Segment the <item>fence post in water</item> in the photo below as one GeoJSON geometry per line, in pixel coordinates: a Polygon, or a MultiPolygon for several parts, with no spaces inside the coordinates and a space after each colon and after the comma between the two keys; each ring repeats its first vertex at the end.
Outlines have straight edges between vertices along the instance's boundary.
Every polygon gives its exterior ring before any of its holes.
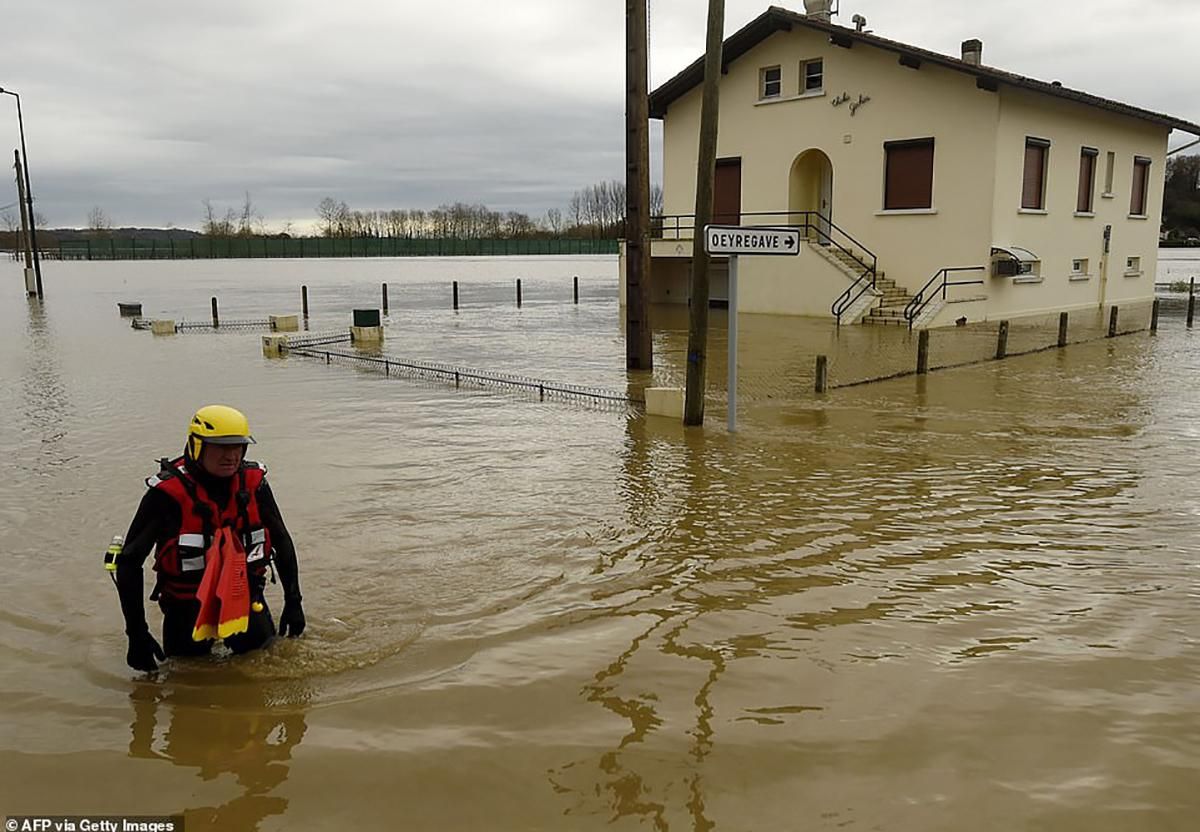
{"type": "Polygon", "coordinates": [[[1153,336],[1157,334],[1160,308],[1160,302],[1158,298],[1155,298],[1152,304],[1152,310],[1150,326],[1150,332],[1153,336]]]}
{"type": "Polygon", "coordinates": [[[815,393],[826,393],[827,385],[827,356],[823,355],[816,356],[815,377],[815,393]]]}
{"type": "Polygon", "coordinates": [[[1117,334],[1118,314],[1119,310],[1115,305],[1111,308],[1110,315],[1108,333],[1109,338],[1115,337],[1117,334]]]}
{"type": "Polygon", "coordinates": [[[1192,328],[1193,326],[1195,307],[1195,278],[1193,275],[1189,282],[1189,293],[1187,317],[1187,328],[1192,328]]]}
{"type": "Polygon", "coordinates": [[[218,303],[217,299],[214,295],[211,300],[212,324],[214,328],[219,327],[218,303]]]}
{"type": "Polygon", "coordinates": [[[453,297],[453,309],[458,311],[459,307],[459,295],[458,282],[454,280],[452,285],[453,297]]]}
{"type": "Polygon", "coordinates": [[[519,309],[522,305],[522,294],[521,279],[517,277],[516,282],[516,300],[517,306],[519,309]]]}
{"type": "Polygon", "coordinates": [[[1007,345],[1009,330],[1009,322],[1006,320],[1002,320],[999,325],[997,345],[995,358],[998,360],[1003,359],[1007,356],[1007,345]]]}
{"type": "Polygon", "coordinates": [[[1067,346],[1068,340],[1068,329],[1069,313],[1064,311],[1060,313],[1057,346],[1061,348],[1067,346]]]}
{"type": "Polygon", "coordinates": [[[388,315],[389,311],[388,294],[388,286],[385,281],[382,285],[382,311],[384,315],[388,315]]]}
{"type": "Polygon", "coordinates": [[[929,361],[929,330],[923,329],[918,332],[917,367],[916,371],[918,375],[924,375],[928,373],[929,361]]]}
{"type": "Polygon", "coordinates": [[[573,301],[576,306],[579,302],[579,278],[577,274],[573,280],[573,301]]]}
{"type": "Polygon", "coordinates": [[[309,316],[308,291],[307,285],[302,285],[302,314],[306,320],[309,316]]]}

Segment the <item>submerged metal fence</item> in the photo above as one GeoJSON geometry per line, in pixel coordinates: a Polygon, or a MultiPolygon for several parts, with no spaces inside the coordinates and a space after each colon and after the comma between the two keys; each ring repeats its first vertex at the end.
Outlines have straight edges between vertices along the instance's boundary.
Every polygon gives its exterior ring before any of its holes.
{"type": "MultiPolygon", "coordinates": [[[[254,330],[259,329],[272,330],[271,320],[265,319],[223,319],[218,323],[208,320],[182,321],[175,323],[174,328],[175,332],[208,331],[235,330],[254,330]]],[[[154,324],[153,320],[140,317],[132,319],[131,327],[138,330],[150,330],[154,324]]]]}
{"type": "Polygon", "coordinates": [[[537,398],[541,401],[551,400],[593,407],[619,409],[644,404],[644,399],[597,387],[565,383],[447,364],[414,361],[390,356],[376,355],[325,348],[333,344],[349,342],[349,335],[316,335],[288,339],[287,353],[324,360],[328,365],[335,361],[382,373],[387,377],[405,378],[452,384],[457,388],[493,388],[537,398]]]}
{"type": "Polygon", "coordinates": [[[204,237],[162,240],[115,238],[63,241],[45,251],[46,257],[70,260],[135,260],[409,257],[526,256],[553,255],[614,255],[618,253],[618,241],[614,239],[435,239],[401,238],[282,238],[273,237],[215,238],[204,237]]]}

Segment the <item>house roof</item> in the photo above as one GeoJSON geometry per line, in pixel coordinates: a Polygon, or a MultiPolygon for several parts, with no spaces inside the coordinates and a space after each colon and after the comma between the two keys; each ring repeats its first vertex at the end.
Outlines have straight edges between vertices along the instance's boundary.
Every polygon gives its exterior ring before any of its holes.
{"type": "MultiPolygon", "coordinates": [[[[977,66],[956,58],[822,21],[787,9],[773,6],[724,41],[722,70],[776,32],[791,30],[795,25],[829,34],[831,43],[850,48],[859,43],[894,52],[910,65],[925,62],[974,76],[981,88],[996,91],[1002,84],[1080,103],[1200,136],[1200,125],[1168,115],[1147,110],[1065,87],[1058,83],[1050,83],[987,66],[977,66]]],[[[704,60],[702,56],[650,94],[650,113],[653,118],[664,118],[670,104],[703,82],[704,60]]]]}

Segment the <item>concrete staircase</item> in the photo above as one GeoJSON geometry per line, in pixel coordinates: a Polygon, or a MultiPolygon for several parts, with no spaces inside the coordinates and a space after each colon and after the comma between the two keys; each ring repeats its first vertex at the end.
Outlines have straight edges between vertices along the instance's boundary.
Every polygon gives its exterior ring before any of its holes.
{"type": "Polygon", "coordinates": [[[908,326],[908,322],[904,317],[904,309],[913,297],[903,288],[880,272],[875,286],[880,292],[880,301],[862,320],[863,324],[886,326],[891,325],[908,326]]]}
{"type": "MultiPolygon", "coordinates": [[[[874,291],[868,290],[858,305],[843,314],[843,322],[855,322],[861,314],[861,323],[871,325],[892,325],[907,326],[908,322],[902,314],[912,296],[881,270],[877,272],[874,291]]],[[[850,280],[855,280],[861,276],[864,270],[856,256],[866,261],[867,257],[856,251],[844,251],[833,246],[814,246],[815,249],[845,272],[850,280]]]]}

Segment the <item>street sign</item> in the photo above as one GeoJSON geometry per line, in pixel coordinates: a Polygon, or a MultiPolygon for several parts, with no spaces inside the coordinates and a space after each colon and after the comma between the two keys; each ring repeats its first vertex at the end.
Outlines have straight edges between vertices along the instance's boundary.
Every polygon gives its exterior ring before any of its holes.
{"type": "Polygon", "coordinates": [[[705,250],[711,255],[761,255],[792,256],[800,254],[800,234],[798,229],[790,229],[709,225],[705,229],[705,250]]]}

